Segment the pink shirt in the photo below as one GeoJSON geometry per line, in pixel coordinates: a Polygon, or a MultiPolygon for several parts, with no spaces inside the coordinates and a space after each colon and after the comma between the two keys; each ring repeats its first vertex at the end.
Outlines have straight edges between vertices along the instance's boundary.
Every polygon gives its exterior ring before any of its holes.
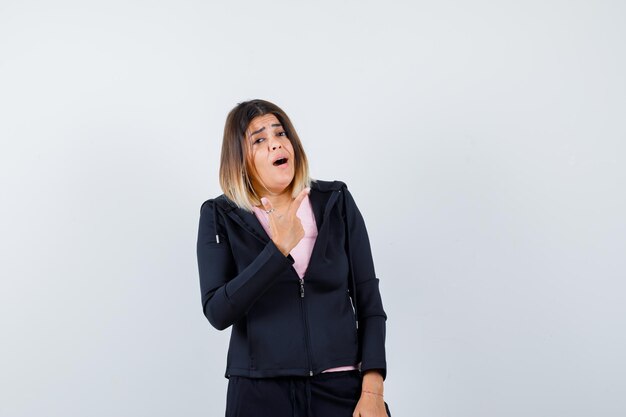
{"type": "MultiPolygon", "coordinates": [[[[290,253],[294,260],[293,266],[300,278],[304,277],[318,233],[314,215],[308,194],[303,200],[296,214],[303,226],[305,235],[297,245],[292,249],[290,253]]],[[[272,237],[269,222],[268,215],[262,208],[256,207],[252,207],[257,218],[267,233],[270,238],[272,237]]],[[[322,372],[330,372],[359,369],[356,366],[349,365],[328,369],[322,372]]]]}

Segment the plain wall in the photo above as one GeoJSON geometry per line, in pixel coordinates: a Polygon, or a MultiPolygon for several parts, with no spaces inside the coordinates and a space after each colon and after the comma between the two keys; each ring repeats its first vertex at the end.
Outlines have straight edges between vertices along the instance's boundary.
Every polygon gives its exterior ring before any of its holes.
{"type": "Polygon", "coordinates": [[[201,202],[219,195],[218,170],[222,131],[227,112],[240,101],[260,97],[277,103],[290,115],[306,148],[313,178],[346,181],[366,220],[387,315],[388,376],[384,395],[394,416],[454,417],[626,416],[626,194],[626,91],[626,3],[615,1],[264,1],[0,1],[0,240],[0,415],[4,417],[223,416],[227,383],[224,374],[229,331],[215,331],[202,314],[195,248],[201,202]]]}

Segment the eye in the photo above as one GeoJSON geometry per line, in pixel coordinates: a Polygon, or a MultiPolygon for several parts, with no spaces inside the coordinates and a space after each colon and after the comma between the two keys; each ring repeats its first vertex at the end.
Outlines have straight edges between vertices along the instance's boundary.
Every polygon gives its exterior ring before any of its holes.
{"type": "Polygon", "coordinates": [[[286,136],[286,132],[284,131],[279,132],[277,133],[279,137],[280,136],[286,136]]]}
{"type": "Polygon", "coordinates": [[[260,142],[266,139],[262,137],[257,139],[253,142],[253,144],[262,143],[260,142]]]}

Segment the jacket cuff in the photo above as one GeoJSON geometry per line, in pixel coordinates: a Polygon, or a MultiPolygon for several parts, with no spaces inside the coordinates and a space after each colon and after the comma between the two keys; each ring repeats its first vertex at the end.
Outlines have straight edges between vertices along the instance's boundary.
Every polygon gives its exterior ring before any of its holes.
{"type": "Polygon", "coordinates": [[[385,347],[386,324],[385,317],[381,316],[371,316],[366,318],[359,320],[359,331],[361,335],[361,344],[362,348],[361,353],[361,372],[371,369],[379,369],[385,381],[387,371],[385,347]]]}

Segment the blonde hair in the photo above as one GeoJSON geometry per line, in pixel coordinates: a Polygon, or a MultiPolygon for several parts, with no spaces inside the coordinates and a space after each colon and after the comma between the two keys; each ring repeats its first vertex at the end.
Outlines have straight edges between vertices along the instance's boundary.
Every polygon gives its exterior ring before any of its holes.
{"type": "Polygon", "coordinates": [[[281,124],[294,149],[294,178],[290,185],[293,199],[305,188],[310,186],[312,180],[309,175],[308,161],[303,147],[295,129],[289,118],[284,111],[274,104],[264,100],[256,99],[240,103],[229,112],[226,120],[222,145],[219,175],[220,185],[225,196],[235,203],[240,208],[252,212],[252,207],[261,204],[260,197],[256,193],[252,185],[252,180],[254,173],[249,172],[251,156],[250,144],[245,139],[245,134],[251,121],[256,117],[268,114],[273,114],[281,124]]]}

